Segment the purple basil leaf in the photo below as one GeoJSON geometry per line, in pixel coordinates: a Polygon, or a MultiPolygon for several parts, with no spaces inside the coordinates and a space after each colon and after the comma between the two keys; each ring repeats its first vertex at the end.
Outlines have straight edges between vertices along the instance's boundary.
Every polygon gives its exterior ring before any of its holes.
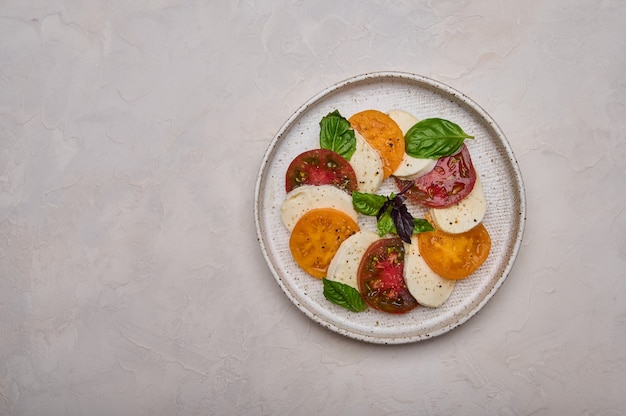
{"type": "Polygon", "coordinates": [[[407,197],[403,195],[399,194],[398,195],[394,197],[394,205],[397,207],[399,207],[403,205],[407,197]]]}
{"type": "Polygon", "coordinates": [[[391,216],[396,227],[397,232],[403,241],[409,244],[411,243],[411,235],[412,235],[414,226],[413,217],[408,211],[407,207],[402,204],[399,206],[394,206],[391,212],[391,216]]]}

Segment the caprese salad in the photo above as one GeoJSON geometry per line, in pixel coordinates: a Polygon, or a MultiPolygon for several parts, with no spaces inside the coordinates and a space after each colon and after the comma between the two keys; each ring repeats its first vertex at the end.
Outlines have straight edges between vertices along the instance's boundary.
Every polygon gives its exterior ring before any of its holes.
{"type": "Polygon", "coordinates": [[[481,184],[464,140],[474,138],[453,122],[438,118],[419,119],[402,109],[384,112],[368,108],[346,119],[336,110],[323,117],[320,123],[320,146],[297,155],[287,168],[285,186],[286,195],[281,207],[281,220],[290,233],[289,248],[295,262],[307,273],[322,280],[324,296],[330,301],[355,312],[370,308],[396,314],[409,312],[420,305],[433,308],[442,305],[454,290],[456,281],[471,276],[484,262],[490,253],[491,239],[482,222],[487,206],[481,184]],[[397,191],[388,195],[376,194],[384,180],[394,181],[397,191]],[[376,217],[375,230],[359,227],[359,215],[376,217]],[[406,203],[425,208],[424,218],[414,218],[406,203]]]}

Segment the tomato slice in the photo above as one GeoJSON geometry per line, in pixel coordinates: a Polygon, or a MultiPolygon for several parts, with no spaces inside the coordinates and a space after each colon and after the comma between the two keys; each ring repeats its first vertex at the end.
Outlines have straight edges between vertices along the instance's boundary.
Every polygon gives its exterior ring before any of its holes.
{"type": "Polygon", "coordinates": [[[349,193],[357,189],[358,184],[354,170],[347,160],[337,153],[327,149],[313,149],[302,153],[293,160],[287,170],[286,175],[286,192],[289,192],[295,188],[304,184],[313,185],[333,185],[349,193]]]}
{"type": "Polygon", "coordinates": [[[310,275],[319,278],[326,276],[328,267],[342,242],[352,235],[359,231],[359,227],[355,221],[346,214],[338,210],[330,208],[317,208],[309,211],[302,216],[295,225],[290,238],[289,244],[292,255],[297,264],[310,275]]]}
{"type": "Polygon", "coordinates": [[[417,234],[419,251],[425,261],[434,272],[444,278],[457,280],[466,278],[481,266],[489,255],[491,244],[490,236],[484,225],[480,223],[469,231],[458,234],[450,234],[439,230],[417,234]]]}
{"type": "Polygon", "coordinates": [[[386,312],[399,314],[408,312],[419,305],[407,289],[403,274],[404,270],[404,244],[399,237],[377,240],[367,249],[360,263],[358,274],[360,292],[365,302],[372,308],[386,312]]]}
{"type": "Polygon", "coordinates": [[[383,163],[383,177],[387,178],[397,169],[403,158],[405,147],[405,141],[402,131],[396,122],[386,114],[376,110],[366,110],[355,114],[348,119],[353,129],[359,132],[372,147],[379,153],[383,163]]]}
{"type": "MultiPolygon", "coordinates": [[[[435,166],[429,173],[417,178],[413,182],[413,186],[406,192],[406,196],[415,202],[429,207],[438,208],[442,208],[451,206],[457,203],[468,195],[473,189],[476,179],[476,172],[472,163],[469,151],[464,144],[459,152],[451,156],[443,157],[438,160],[435,166]]],[[[412,182],[395,178],[399,189],[403,189],[412,182]]]]}

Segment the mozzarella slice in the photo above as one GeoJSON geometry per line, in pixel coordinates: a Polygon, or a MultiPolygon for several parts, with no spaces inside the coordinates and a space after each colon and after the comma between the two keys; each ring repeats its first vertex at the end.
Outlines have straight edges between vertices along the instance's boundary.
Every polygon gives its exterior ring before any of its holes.
{"type": "Polygon", "coordinates": [[[302,185],[289,192],[282,204],[281,209],[281,219],[286,228],[291,232],[297,222],[307,211],[318,208],[333,208],[343,212],[349,216],[357,223],[358,218],[358,214],[353,208],[351,195],[331,185],[322,185],[318,186],[310,185],[302,185]]]}
{"type": "Polygon", "coordinates": [[[383,162],[378,152],[372,147],[367,142],[362,135],[355,130],[356,142],[356,149],[350,159],[350,163],[355,173],[357,179],[359,192],[372,193],[380,186],[383,180],[383,162]]]}
{"type": "Polygon", "coordinates": [[[360,264],[362,258],[369,246],[380,238],[375,232],[363,230],[351,236],[342,243],[332,260],[328,268],[327,275],[327,279],[343,283],[353,287],[358,290],[358,271],[360,264]]]}
{"type": "Polygon", "coordinates": [[[436,228],[445,232],[456,234],[462,233],[468,231],[477,225],[483,220],[487,206],[486,201],[480,180],[477,175],[476,181],[472,190],[466,197],[453,206],[445,208],[431,208],[429,212],[432,220],[436,228]]]}
{"type": "MultiPolygon", "coordinates": [[[[411,157],[405,152],[402,161],[396,170],[392,175],[404,180],[413,180],[431,171],[434,167],[437,161],[432,159],[422,159],[411,157]]],[[[407,131],[419,121],[416,117],[409,113],[401,110],[393,110],[388,112],[388,114],[398,125],[404,134],[406,135],[407,131]]]]}
{"type": "Polygon", "coordinates": [[[417,236],[412,236],[411,245],[405,245],[405,251],[404,276],[407,288],[411,294],[417,301],[421,305],[428,307],[437,307],[442,305],[449,297],[453,291],[456,281],[441,277],[431,270],[421,255],[419,251],[417,236]]]}
{"type": "Polygon", "coordinates": [[[420,120],[410,113],[402,110],[392,110],[388,112],[389,117],[393,119],[400,128],[404,134],[420,120]]]}

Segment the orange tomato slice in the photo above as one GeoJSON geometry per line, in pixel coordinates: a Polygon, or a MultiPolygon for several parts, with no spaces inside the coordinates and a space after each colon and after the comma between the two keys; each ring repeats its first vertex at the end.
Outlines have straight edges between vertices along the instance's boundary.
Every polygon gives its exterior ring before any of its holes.
{"type": "Polygon", "coordinates": [[[292,255],[297,264],[307,273],[317,278],[325,277],[330,263],[343,241],[360,230],[358,224],[346,214],[338,210],[330,208],[321,208],[308,211],[298,220],[291,234],[289,244],[292,255]]]}
{"type": "Polygon", "coordinates": [[[383,170],[384,178],[389,177],[398,167],[402,161],[405,149],[405,141],[402,131],[395,121],[386,114],[376,110],[366,110],[355,114],[348,120],[354,130],[358,131],[365,139],[380,155],[383,162],[383,170]]]}
{"type": "Polygon", "coordinates": [[[458,234],[451,234],[438,230],[418,234],[418,243],[419,251],[425,261],[434,272],[444,278],[455,280],[464,279],[470,275],[483,264],[489,254],[491,246],[491,240],[488,232],[482,223],[466,232],[458,234]]]}

